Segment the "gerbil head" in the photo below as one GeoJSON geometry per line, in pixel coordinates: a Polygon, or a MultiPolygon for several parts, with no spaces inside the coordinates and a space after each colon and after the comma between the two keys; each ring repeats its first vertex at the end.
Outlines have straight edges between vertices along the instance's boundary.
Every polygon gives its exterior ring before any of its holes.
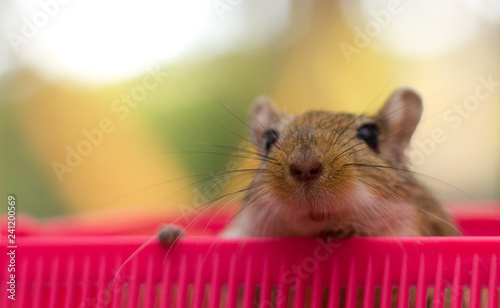
{"type": "MultiPolygon", "coordinates": [[[[301,228],[315,227],[326,228],[333,224],[342,225],[347,224],[361,234],[372,234],[374,228],[392,228],[387,219],[395,218],[400,219],[408,214],[404,210],[406,185],[411,182],[409,173],[404,171],[407,161],[405,153],[422,113],[422,105],[420,97],[409,89],[398,89],[389,98],[377,114],[373,116],[358,115],[320,111],[311,111],[295,116],[279,113],[269,98],[261,97],[257,99],[251,111],[249,123],[251,140],[255,143],[261,155],[265,156],[261,164],[262,173],[256,175],[255,182],[260,186],[259,191],[266,193],[265,197],[258,199],[257,193],[251,194],[249,200],[255,200],[256,206],[265,204],[266,208],[272,207],[273,214],[282,215],[285,224],[289,223],[301,228]]],[[[300,236],[300,230],[293,230],[300,236]]]]}

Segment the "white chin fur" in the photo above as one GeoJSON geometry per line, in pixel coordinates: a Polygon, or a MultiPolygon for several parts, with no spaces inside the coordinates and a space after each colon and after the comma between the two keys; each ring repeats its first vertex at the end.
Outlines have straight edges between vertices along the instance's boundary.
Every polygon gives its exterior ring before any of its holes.
{"type": "Polygon", "coordinates": [[[221,236],[230,237],[255,236],[272,237],[309,237],[316,236],[324,231],[349,230],[355,230],[357,234],[361,234],[373,236],[417,236],[414,223],[409,217],[415,217],[411,207],[402,200],[386,200],[363,185],[357,183],[350,192],[346,192],[343,196],[330,196],[319,194],[313,205],[314,211],[328,214],[329,218],[321,221],[310,219],[311,211],[306,207],[295,204],[287,204],[269,194],[260,199],[258,203],[249,205],[236,218],[228,229],[223,232],[221,236]]]}

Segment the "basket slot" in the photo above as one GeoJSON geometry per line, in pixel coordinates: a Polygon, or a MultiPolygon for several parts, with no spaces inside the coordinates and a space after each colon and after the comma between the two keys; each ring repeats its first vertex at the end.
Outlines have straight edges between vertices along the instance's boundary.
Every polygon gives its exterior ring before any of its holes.
{"type": "Polygon", "coordinates": [[[65,293],[66,297],[65,302],[65,308],[70,308],[75,307],[75,305],[74,301],[75,301],[73,293],[74,288],[75,266],[75,258],[72,254],[69,259],[66,276],[66,288],[65,293]]]}
{"type": "MultiPolygon", "coordinates": [[[[287,259],[283,256],[281,261],[280,264],[281,264],[279,277],[283,277],[279,280],[278,284],[277,297],[271,301],[275,303],[276,303],[276,307],[279,308],[286,308],[288,303],[288,298],[289,294],[288,289],[288,285],[285,278],[284,280],[284,278],[287,272],[287,259]]],[[[265,307],[263,301],[261,304],[261,308],[265,307]]]]}
{"type": "MultiPolygon", "coordinates": [[[[259,298],[260,307],[264,307],[267,303],[271,303],[271,281],[270,276],[269,259],[269,255],[264,256],[264,263],[262,273],[262,277],[261,286],[259,290],[260,295],[259,298]]],[[[252,297],[251,301],[255,301],[252,297]]]]}
{"type": "Polygon", "coordinates": [[[137,287],[137,302],[135,307],[138,308],[147,307],[144,305],[146,288],[147,287],[146,283],[139,283],[137,287]]]}
{"type": "Polygon", "coordinates": [[[311,308],[321,308],[323,300],[323,299],[328,298],[324,296],[324,292],[326,288],[323,288],[322,283],[322,271],[318,269],[314,272],[312,289],[311,292],[311,308]]]}
{"type": "MultiPolygon", "coordinates": [[[[500,299],[498,302],[498,308],[500,308],[500,299]]],[[[497,291],[500,291],[500,286],[498,289],[497,287],[497,291]]]]}
{"type": "Polygon", "coordinates": [[[417,284],[416,292],[415,296],[416,300],[416,307],[424,307],[424,306],[427,302],[427,294],[426,275],[425,258],[423,253],[420,254],[420,255],[418,271],[417,284]]]}
{"type": "MultiPolygon", "coordinates": [[[[187,295],[186,302],[186,306],[184,307],[196,307],[194,306],[193,306],[193,302],[194,288],[194,284],[188,284],[186,287],[186,297],[187,295]]],[[[145,305],[144,308],[147,308],[145,305]]]]}
{"type": "Polygon", "coordinates": [[[338,259],[336,255],[334,255],[333,260],[331,273],[330,278],[329,290],[328,299],[328,307],[336,308],[339,307],[339,297],[340,293],[339,278],[338,259]]]}
{"type": "MultiPolygon", "coordinates": [[[[188,285],[187,278],[187,257],[186,255],[182,255],[180,259],[179,272],[179,281],[177,297],[176,303],[177,303],[176,307],[179,308],[183,308],[188,307],[187,302],[187,289],[188,285]]],[[[130,307],[128,308],[132,308],[134,307],[130,307]]]]}
{"type": "MultiPolygon", "coordinates": [[[[121,270],[118,274],[117,272],[115,279],[113,279],[111,283],[112,295],[112,308],[121,308],[121,298],[123,289],[125,286],[125,281],[124,276],[125,278],[124,270],[121,270]]],[[[124,261],[124,259],[120,254],[116,259],[115,267],[116,269],[120,269],[124,261]]]]}
{"type": "Polygon", "coordinates": [[[229,275],[227,291],[227,299],[225,307],[231,308],[235,308],[237,304],[238,292],[238,287],[236,279],[237,270],[236,266],[237,256],[233,255],[230,262],[229,267],[229,275]]]}
{"type": "MultiPolygon", "coordinates": [[[[437,307],[439,306],[435,303],[435,299],[434,295],[435,289],[433,286],[428,286],[426,290],[427,296],[428,296],[425,302],[423,303],[432,304],[427,306],[431,307],[437,307]]],[[[420,306],[423,307],[427,307],[425,306],[420,306]]],[[[416,307],[418,307],[417,305],[416,307]]]]}
{"type": "Polygon", "coordinates": [[[220,308],[225,307],[227,307],[227,286],[226,284],[222,284],[220,289],[220,293],[219,295],[220,301],[219,306],[220,308]]]}
{"type": "MultiPolygon", "coordinates": [[[[462,295],[462,299],[461,306],[458,307],[465,307],[469,308],[471,306],[467,305],[470,303],[470,298],[471,290],[468,285],[463,287],[462,295]]],[[[478,308],[482,308],[484,307],[480,305],[480,303],[479,301],[475,307],[478,308]]],[[[480,297],[479,295],[479,299],[480,301],[480,297]]]]}
{"type": "MultiPolygon", "coordinates": [[[[286,291],[287,295],[288,294],[286,303],[285,301],[284,303],[284,307],[292,308],[295,300],[295,288],[293,287],[289,287],[286,291]]],[[[277,300],[277,299],[272,301],[273,303],[278,301],[277,300]]]]}
{"type": "Polygon", "coordinates": [[[460,255],[457,255],[455,262],[453,278],[453,286],[451,290],[451,308],[461,308],[462,306],[462,264],[460,255]]]}
{"type": "Polygon", "coordinates": [[[407,254],[404,254],[401,268],[400,283],[398,291],[398,308],[403,308],[408,307],[408,291],[409,287],[408,266],[408,258],[407,254]]]}
{"type": "Polygon", "coordinates": [[[118,302],[119,303],[114,306],[118,307],[125,307],[129,306],[127,304],[129,298],[128,295],[130,291],[130,284],[127,282],[123,284],[121,288],[120,297],[118,302]]]}
{"type": "MultiPolygon", "coordinates": [[[[416,296],[417,290],[416,286],[412,286],[410,287],[409,287],[408,291],[409,305],[405,306],[408,307],[418,307],[415,303],[416,296]]],[[[419,307],[421,307],[426,307],[425,305],[419,307]]],[[[426,304],[426,302],[423,303],[426,304]]]]}
{"type": "Polygon", "coordinates": [[[368,258],[365,279],[363,297],[363,308],[368,308],[373,307],[374,299],[374,284],[373,263],[373,258],[371,254],[368,258]]]}
{"type": "MultiPolygon", "coordinates": [[[[305,304],[304,302],[304,307],[308,307],[311,308],[312,302],[312,292],[313,288],[311,285],[307,285],[305,289],[304,298],[305,304]]],[[[322,289],[321,287],[320,290],[322,289]]]]}
{"type": "Polygon", "coordinates": [[[123,292],[123,296],[127,299],[127,307],[129,308],[133,308],[137,307],[138,303],[139,286],[138,269],[138,258],[135,258],[132,262],[130,277],[128,285],[128,292],[123,292]]]}
{"type": "Polygon", "coordinates": [[[252,267],[253,265],[253,258],[250,256],[247,260],[245,272],[245,276],[243,302],[243,308],[250,308],[254,307],[254,302],[253,302],[256,295],[256,288],[254,284],[254,279],[252,267]]]}
{"type": "Polygon", "coordinates": [[[390,307],[391,298],[392,294],[392,286],[390,282],[390,261],[389,254],[385,256],[384,266],[383,279],[381,291],[381,302],[380,306],[383,307],[390,307]]]}
{"type": "Polygon", "coordinates": [[[488,287],[482,287],[481,291],[480,306],[478,307],[483,307],[487,308],[488,306],[488,287]]]}
{"type": "Polygon", "coordinates": [[[438,258],[436,270],[436,274],[434,288],[433,308],[442,308],[444,304],[442,294],[444,285],[443,276],[443,256],[439,253],[438,258]]]}
{"type": "Polygon", "coordinates": [[[144,293],[144,307],[154,307],[155,285],[153,276],[153,272],[154,268],[153,267],[154,263],[153,256],[149,255],[147,262],[146,273],[146,281],[144,293]]]}
{"type": "Polygon", "coordinates": [[[480,295],[481,287],[480,275],[479,266],[479,258],[477,254],[474,254],[472,265],[472,273],[470,291],[470,301],[469,308],[479,308],[480,304],[481,294],[480,295]]]}
{"type": "Polygon", "coordinates": [[[34,288],[32,302],[33,307],[37,308],[38,306],[39,308],[42,301],[42,280],[45,268],[44,265],[44,258],[42,257],[38,257],[36,263],[35,271],[34,288]]]}
{"type": "Polygon", "coordinates": [[[108,287],[106,284],[106,272],[107,266],[106,259],[103,254],[100,257],[98,271],[97,283],[96,302],[96,306],[101,307],[106,305],[109,304],[110,298],[111,300],[110,295],[111,285],[108,287]]]}
{"type": "MultiPolygon", "coordinates": [[[[451,302],[453,294],[453,290],[452,287],[447,287],[445,288],[444,289],[444,295],[443,306],[446,308],[451,308],[452,302],[451,302]]],[[[460,307],[462,306],[457,306],[460,307]]]]}
{"type": "MultiPolygon", "coordinates": [[[[300,308],[304,307],[305,299],[305,279],[300,278],[295,280],[295,284],[293,289],[291,289],[291,294],[290,298],[293,298],[292,302],[293,304],[293,308],[300,308]]],[[[304,265],[305,268],[305,259],[302,264],[304,265]]]]}
{"type": "Polygon", "coordinates": [[[60,284],[59,277],[59,257],[55,256],[53,260],[52,265],[51,267],[52,271],[50,278],[50,284],[51,286],[49,298],[49,307],[57,307],[61,305],[58,301],[58,300],[60,296],[57,292],[59,289],[60,284]]]}
{"type": "Polygon", "coordinates": [[[489,277],[488,296],[488,308],[498,308],[498,271],[497,256],[493,255],[491,260],[489,277]]]}
{"type": "Polygon", "coordinates": [[[348,278],[346,292],[346,306],[349,307],[355,307],[356,305],[357,288],[356,283],[356,261],[354,257],[351,257],[349,261],[348,278]]]}
{"type": "Polygon", "coordinates": [[[89,293],[91,277],[89,276],[91,275],[90,266],[91,263],[90,256],[86,255],[83,259],[83,267],[82,276],[83,274],[82,284],[81,303],[89,298],[89,293]]]}
{"type": "MultiPolygon", "coordinates": [[[[238,292],[237,297],[237,306],[235,306],[241,308],[243,307],[244,289],[244,285],[239,285],[237,291],[238,292]]],[[[254,295],[255,297],[255,294],[254,295]]]]}
{"type": "Polygon", "coordinates": [[[205,286],[204,281],[203,283],[204,266],[203,262],[202,255],[200,254],[197,259],[196,266],[196,273],[194,289],[194,294],[193,303],[194,307],[202,307],[204,298],[205,286]]]}
{"type": "Polygon", "coordinates": [[[213,260],[213,267],[211,283],[211,290],[209,307],[212,308],[219,308],[220,304],[221,285],[220,268],[220,261],[219,254],[215,254],[213,260]]]}
{"type": "Polygon", "coordinates": [[[171,300],[172,290],[171,271],[172,273],[171,268],[169,261],[163,270],[163,274],[161,286],[161,294],[159,307],[171,307],[171,300]]]}

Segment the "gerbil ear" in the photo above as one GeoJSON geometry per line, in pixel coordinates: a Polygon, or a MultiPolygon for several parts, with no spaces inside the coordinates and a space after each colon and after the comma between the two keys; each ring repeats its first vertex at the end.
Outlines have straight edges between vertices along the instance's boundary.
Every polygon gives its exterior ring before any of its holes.
{"type": "Polygon", "coordinates": [[[264,136],[266,130],[278,127],[279,123],[281,117],[274,104],[270,98],[266,96],[260,96],[255,100],[251,109],[248,123],[249,127],[249,133],[251,141],[256,144],[259,151],[264,152],[264,136]]]}
{"type": "Polygon", "coordinates": [[[413,134],[421,117],[423,107],[421,97],[410,89],[404,88],[399,88],[389,98],[378,114],[378,123],[380,123],[381,133],[383,134],[380,146],[381,151],[386,154],[392,159],[394,163],[399,164],[405,163],[407,160],[405,152],[408,147],[413,134]]]}

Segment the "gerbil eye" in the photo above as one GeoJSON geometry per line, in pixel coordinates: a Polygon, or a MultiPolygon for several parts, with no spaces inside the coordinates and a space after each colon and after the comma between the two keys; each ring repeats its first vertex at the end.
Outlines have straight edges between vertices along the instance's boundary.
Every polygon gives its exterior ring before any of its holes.
{"type": "Polygon", "coordinates": [[[369,124],[365,124],[358,128],[358,130],[357,137],[361,139],[366,142],[367,145],[377,153],[379,152],[379,130],[378,126],[374,123],[367,123],[369,124]]]}
{"type": "Polygon", "coordinates": [[[277,141],[279,137],[279,133],[276,130],[272,129],[267,129],[264,133],[264,139],[266,152],[270,153],[269,152],[271,148],[277,141]]]}

